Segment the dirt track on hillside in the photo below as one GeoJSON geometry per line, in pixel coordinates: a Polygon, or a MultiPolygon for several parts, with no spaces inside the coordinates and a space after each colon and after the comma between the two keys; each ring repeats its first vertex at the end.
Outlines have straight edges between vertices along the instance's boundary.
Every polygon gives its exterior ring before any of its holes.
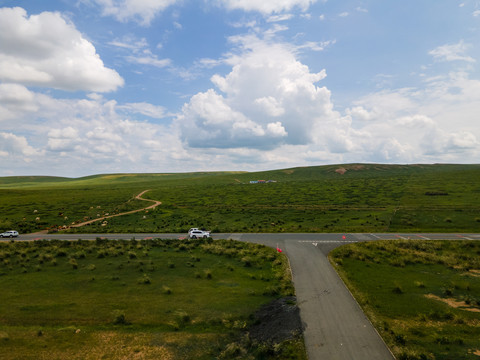
{"type": "Polygon", "coordinates": [[[154,204],[144,208],[129,211],[117,214],[105,216],[90,220],[76,224],[74,224],[69,227],[74,228],[75,228],[87,225],[92,223],[110,218],[115,217],[121,216],[147,210],[152,209],[162,204],[160,201],[142,198],[143,195],[150,190],[146,190],[135,196],[135,200],[136,199],[144,201],[153,202],[154,204]]]}

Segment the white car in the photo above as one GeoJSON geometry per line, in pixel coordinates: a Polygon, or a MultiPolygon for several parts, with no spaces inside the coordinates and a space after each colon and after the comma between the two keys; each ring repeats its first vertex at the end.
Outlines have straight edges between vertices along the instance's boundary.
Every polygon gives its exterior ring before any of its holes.
{"type": "Polygon", "coordinates": [[[1,233],[0,232],[0,236],[1,238],[10,237],[8,238],[18,237],[19,233],[17,231],[11,230],[12,231],[8,231],[1,233]]]}
{"type": "Polygon", "coordinates": [[[210,232],[208,231],[199,230],[198,228],[191,228],[188,233],[188,237],[191,239],[203,238],[207,238],[210,237],[210,232]]]}

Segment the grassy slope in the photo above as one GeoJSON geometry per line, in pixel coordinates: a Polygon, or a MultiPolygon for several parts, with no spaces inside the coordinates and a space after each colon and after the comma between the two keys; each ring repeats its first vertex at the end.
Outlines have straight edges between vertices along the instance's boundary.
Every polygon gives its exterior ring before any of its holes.
{"type": "Polygon", "coordinates": [[[379,332],[398,359],[420,360],[477,359],[480,348],[480,263],[479,259],[480,243],[473,241],[381,241],[377,242],[351,244],[334,250],[330,255],[331,261],[379,332]],[[451,306],[437,299],[458,301],[461,307],[451,306]],[[435,295],[437,300],[430,296],[435,295]]]}
{"type": "Polygon", "coordinates": [[[23,232],[64,225],[106,213],[110,214],[142,207],[144,202],[131,199],[145,189],[152,189],[144,197],[162,201],[163,205],[147,214],[140,213],[112,219],[106,227],[95,224],[77,231],[102,232],[182,232],[195,225],[219,232],[239,231],[248,232],[321,232],[426,231],[480,231],[480,165],[405,165],[349,164],[287,169],[253,173],[240,173],[128,174],[100,175],[77,179],[41,178],[21,178],[15,185],[10,178],[0,178],[0,228],[16,228],[23,232]],[[278,182],[266,184],[249,184],[249,180],[272,179],[278,182]],[[343,175],[335,171],[341,168],[348,170],[343,175]]]}

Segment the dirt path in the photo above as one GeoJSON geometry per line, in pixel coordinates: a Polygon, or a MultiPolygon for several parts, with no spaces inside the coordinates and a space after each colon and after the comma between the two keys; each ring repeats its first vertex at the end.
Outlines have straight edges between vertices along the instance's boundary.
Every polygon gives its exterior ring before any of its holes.
{"type": "Polygon", "coordinates": [[[115,217],[121,216],[138,212],[147,210],[152,209],[162,204],[160,203],[162,202],[156,200],[146,199],[142,198],[143,195],[150,190],[148,189],[149,190],[145,190],[136,196],[135,195],[135,199],[151,202],[153,202],[153,204],[147,207],[117,214],[100,217],[95,219],[72,225],[69,227],[75,228],[87,225],[92,223],[110,218],[115,217]]]}

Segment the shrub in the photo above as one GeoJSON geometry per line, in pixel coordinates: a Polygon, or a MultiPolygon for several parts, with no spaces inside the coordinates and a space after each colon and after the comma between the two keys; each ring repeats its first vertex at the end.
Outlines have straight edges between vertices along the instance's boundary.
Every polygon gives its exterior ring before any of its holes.
{"type": "Polygon", "coordinates": [[[151,284],[151,280],[146,273],[145,275],[144,273],[143,277],[139,278],[138,281],[139,284],[151,284]]]}
{"type": "Polygon", "coordinates": [[[269,286],[264,290],[263,295],[268,296],[276,296],[280,294],[280,288],[277,286],[269,286]]]}
{"type": "Polygon", "coordinates": [[[0,341],[8,341],[10,339],[9,334],[3,331],[0,331],[0,341]]]}
{"type": "Polygon", "coordinates": [[[241,260],[241,261],[244,265],[246,267],[251,267],[252,265],[252,259],[249,257],[243,257],[241,260]]]}
{"type": "Polygon", "coordinates": [[[212,274],[211,270],[207,269],[205,270],[204,271],[205,275],[207,279],[212,279],[212,274]]]}
{"type": "Polygon", "coordinates": [[[396,294],[403,294],[404,292],[400,285],[396,285],[393,289],[392,292],[396,294]]]}
{"type": "Polygon", "coordinates": [[[171,323],[170,323],[173,327],[175,331],[177,331],[182,328],[184,327],[191,322],[191,319],[189,315],[185,312],[181,310],[175,312],[175,320],[171,323]]]}
{"type": "Polygon", "coordinates": [[[124,312],[118,310],[114,312],[114,317],[113,324],[116,325],[127,325],[132,324],[126,320],[126,317],[124,312]]]}
{"type": "Polygon", "coordinates": [[[405,335],[401,334],[396,334],[394,340],[395,338],[395,342],[400,345],[405,345],[406,343],[406,339],[405,335]]]}
{"type": "Polygon", "coordinates": [[[449,288],[444,288],[442,292],[444,296],[453,296],[453,290],[449,288]]]}
{"type": "Polygon", "coordinates": [[[417,286],[419,288],[424,288],[426,287],[424,283],[420,281],[416,281],[414,282],[415,286],[417,286]]]}
{"type": "Polygon", "coordinates": [[[70,258],[69,263],[72,267],[74,269],[78,269],[78,264],[75,258],[70,258]]]}
{"type": "Polygon", "coordinates": [[[73,256],[77,259],[87,258],[86,257],[86,253],[83,251],[80,251],[76,252],[73,256]]]}
{"type": "Polygon", "coordinates": [[[231,359],[238,358],[245,355],[247,351],[239,344],[237,343],[231,343],[226,346],[226,347],[222,352],[219,357],[221,359],[231,359]]]}
{"type": "Polygon", "coordinates": [[[435,341],[437,344],[446,345],[450,344],[451,342],[449,338],[445,336],[441,336],[443,337],[437,337],[435,340],[435,341]]]}
{"type": "Polygon", "coordinates": [[[404,350],[403,352],[399,354],[398,359],[399,360],[435,360],[435,356],[433,354],[429,353],[425,354],[426,353],[419,353],[415,351],[409,350],[404,350]]]}
{"type": "Polygon", "coordinates": [[[55,257],[66,257],[67,255],[67,254],[66,250],[62,249],[60,249],[56,252],[55,257]]]}

